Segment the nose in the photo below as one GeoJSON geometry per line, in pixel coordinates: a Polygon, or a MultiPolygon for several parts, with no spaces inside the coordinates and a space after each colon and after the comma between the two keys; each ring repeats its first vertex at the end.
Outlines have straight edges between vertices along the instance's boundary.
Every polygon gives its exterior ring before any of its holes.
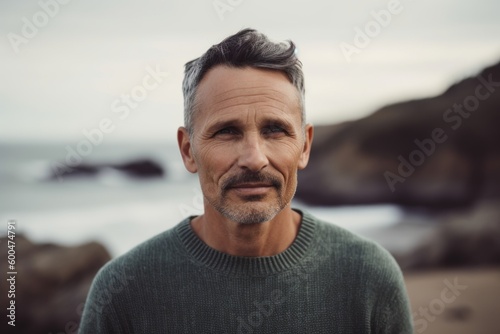
{"type": "Polygon", "coordinates": [[[266,167],[269,163],[268,159],[263,149],[263,143],[261,143],[261,138],[256,134],[248,134],[241,144],[238,160],[238,165],[240,168],[247,169],[253,172],[257,172],[261,170],[266,167]]]}

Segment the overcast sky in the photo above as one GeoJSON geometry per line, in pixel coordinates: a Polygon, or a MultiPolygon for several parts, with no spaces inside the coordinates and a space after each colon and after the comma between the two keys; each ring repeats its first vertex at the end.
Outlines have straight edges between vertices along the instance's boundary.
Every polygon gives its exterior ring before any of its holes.
{"type": "Polygon", "coordinates": [[[0,141],[76,141],[82,138],[82,131],[105,125],[107,142],[130,140],[175,140],[175,129],[182,124],[182,98],[181,85],[184,63],[197,57],[213,44],[245,27],[251,27],[261,30],[274,40],[292,39],[298,46],[306,78],[306,106],[309,120],[315,124],[332,123],[362,117],[390,102],[438,94],[450,84],[500,60],[500,2],[496,0],[459,1],[449,0],[402,0],[398,3],[378,0],[336,1],[193,0],[189,1],[145,0],[141,1],[53,0],[0,1],[0,78],[0,141]],[[363,45],[354,41],[358,30],[367,31],[372,35],[363,45]],[[358,50],[347,58],[340,47],[349,44],[358,50]],[[139,100],[126,103],[122,97],[133,93],[139,100]],[[379,13],[379,23],[375,22],[374,12],[379,13]]]}

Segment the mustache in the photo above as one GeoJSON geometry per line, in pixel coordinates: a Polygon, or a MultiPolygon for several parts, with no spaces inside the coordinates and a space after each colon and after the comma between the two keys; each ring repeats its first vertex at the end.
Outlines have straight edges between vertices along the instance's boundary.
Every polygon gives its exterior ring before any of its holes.
{"type": "Polygon", "coordinates": [[[263,183],[270,184],[277,189],[280,190],[282,186],[282,182],[276,177],[270,174],[261,172],[252,172],[249,171],[232,176],[225,180],[222,184],[222,189],[224,192],[231,188],[235,187],[241,184],[250,183],[263,183]]]}

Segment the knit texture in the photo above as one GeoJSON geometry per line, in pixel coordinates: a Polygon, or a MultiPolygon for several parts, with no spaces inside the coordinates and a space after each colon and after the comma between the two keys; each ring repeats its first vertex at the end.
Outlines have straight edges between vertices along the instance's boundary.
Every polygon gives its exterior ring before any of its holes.
{"type": "Polygon", "coordinates": [[[401,271],[389,253],[378,245],[337,226],[319,220],[308,213],[299,211],[303,216],[297,237],[289,248],[277,255],[266,257],[241,257],[225,254],[210,247],[197,237],[190,225],[191,217],[106,264],[98,273],[94,280],[86,302],[80,328],[80,334],[119,333],[218,333],[358,333],[412,333],[411,315],[401,271]]]}

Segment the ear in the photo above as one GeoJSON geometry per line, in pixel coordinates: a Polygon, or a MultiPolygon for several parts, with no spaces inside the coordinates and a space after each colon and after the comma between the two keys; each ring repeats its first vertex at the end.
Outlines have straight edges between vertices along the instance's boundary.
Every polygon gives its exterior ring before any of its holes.
{"type": "Polygon", "coordinates": [[[197,173],[197,166],[193,155],[191,143],[189,134],[186,128],[182,127],[179,127],[177,133],[177,137],[179,149],[186,169],[192,173],[197,173]]]}
{"type": "Polygon", "coordinates": [[[298,166],[299,170],[303,169],[307,166],[309,159],[311,148],[311,147],[313,140],[314,129],[312,124],[307,124],[304,131],[304,137],[305,135],[303,147],[299,160],[298,166]]]}

